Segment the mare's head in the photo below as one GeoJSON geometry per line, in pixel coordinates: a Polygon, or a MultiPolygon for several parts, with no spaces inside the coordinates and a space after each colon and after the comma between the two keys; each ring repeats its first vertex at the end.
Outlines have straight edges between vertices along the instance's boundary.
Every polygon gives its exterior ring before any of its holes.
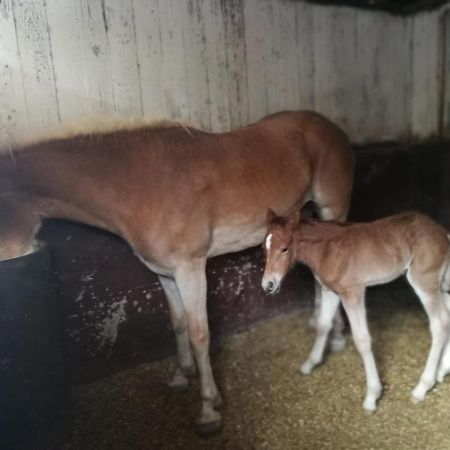
{"type": "Polygon", "coordinates": [[[264,245],[266,261],[262,284],[263,289],[269,293],[275,293],[279,290],[282,281],[294,261],[294,231],[299,222],[300,215],[297,210],[286,217],[277,216],[273,211],[269,209],[267,216],[268,229],[264,245]]]}

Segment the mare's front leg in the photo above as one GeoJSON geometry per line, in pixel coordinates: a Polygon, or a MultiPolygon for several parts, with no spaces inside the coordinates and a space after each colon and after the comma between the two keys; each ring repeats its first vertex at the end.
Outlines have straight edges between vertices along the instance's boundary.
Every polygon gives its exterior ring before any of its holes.
{"type": "Polygon", "coordinates": [[[209,331],[206,306],[206,278],[205,271],[206,259],[200,259],[187,264],[185,264],[177,268],[175,272],[175,279],[181,298],[186,316],[188,336],[195,356],[199,372],[201,386],[202,406],[200,414],[197,420],[197,427],[199,432],[204,433],[214,432],[221,427],[221,416],[214,408],[221,404],[221,399],[214,380],[211,367],[209,353],[209,331]]]}
{"type": "Polygon", "coordinates": [[[316,339],[310,354],[308,358],[299,370],[304,374],[310,374],[315,367],[322,362],[327,340],[333,325],[333,319],[339,306],[339,298],[336,294],[329,290],[322,287],[322,297],[319,305],[319,309],[315,315],[316,339]]]}
{"type": "Polygon", "coordinates": [[[195,373],[195,366],[189,341],[187,329],[187,324],[185,312],[177,286],[173,279],[165,276],[159,276],[159,280],[167,298],[172,326],[176,339],[178,355],[178,367],[173,377],[168,383],[169,387],[176,389],[187,387],[189,384],[189,377],[195,373]]]}
{"type": "Polygon", "coordinates": [[[375,411],[377,401],[381,394],[382,388],[371,346],[371,339],[368,328],[367,321],[365,303],[365,291],[363,287],[357,287],[346,292],[345,295],[341,295],[341,299],[345,310],[349,319],[353,337],[357,349],[362,357],[366,374],[367,386],[367,390],[363,406],[366,411],[375,411]]]}

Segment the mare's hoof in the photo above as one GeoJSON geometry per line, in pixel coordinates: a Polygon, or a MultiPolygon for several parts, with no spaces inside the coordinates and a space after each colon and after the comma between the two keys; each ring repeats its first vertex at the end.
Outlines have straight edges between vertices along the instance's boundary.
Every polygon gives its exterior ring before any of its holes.
{"type": "Polygon", "coordinates": [[[222,421],[220,420],[215,420],[215,421],[204,423],[197,423],[196,426],[196,430],[199,435],[203,437],[210,436],[220,431],[222,427],[222,421]]]}
{"type": "Polygon", "coordinates": [[[176,392],[181,392],[186,390],[189,386],[190,382],[188,378],[186,376],[179,372],[177,372],[172,379],[167,382],[167,386],[172,390],[176,392]]]}

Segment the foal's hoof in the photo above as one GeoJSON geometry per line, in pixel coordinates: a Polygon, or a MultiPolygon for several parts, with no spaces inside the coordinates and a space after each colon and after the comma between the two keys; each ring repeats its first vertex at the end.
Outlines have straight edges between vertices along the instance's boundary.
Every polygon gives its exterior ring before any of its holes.
{"type": "Polygon", "coordinates": [[[299,369],[299,370],[303,375],[307,375],[311,374],[314,368],[314,366],[311,362],[307,361],[301,365],[299,369]]]}
{"type": "Polygon", "coordinates": [[[376,410],[377,409],[376,402],[375,400],[365,400],[363,404],[363,409],[368,413],[374,413],[376,410]]]}
{"type": "Polygon", "coordinates": [[[411,400],[414,404],[418,404],[424,401],[425,397],[425,395],[420,394],[422,393],[416,393],[414,390],[411,395],[411,400]]]}

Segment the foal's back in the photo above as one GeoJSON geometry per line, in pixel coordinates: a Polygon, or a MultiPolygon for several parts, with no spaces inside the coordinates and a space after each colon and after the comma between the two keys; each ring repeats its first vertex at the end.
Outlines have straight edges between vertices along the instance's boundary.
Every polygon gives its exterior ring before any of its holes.
{"type": "Polygon", "coordinates": [[[300,234],[305,241],[305,254],[309,260],[305,262],[315,266],[327,284],[351,285],[362,284],[367,286],[384,283],[396,278],[409,269],[414,276],[427,276],[437,282],[437,277],[441,276],[448,259],[449,243],[446,230],[426,216],[416,212],[407,212],[366,223],[349,223],[343,224],[312,221],[301,228],[300,234]]]}

